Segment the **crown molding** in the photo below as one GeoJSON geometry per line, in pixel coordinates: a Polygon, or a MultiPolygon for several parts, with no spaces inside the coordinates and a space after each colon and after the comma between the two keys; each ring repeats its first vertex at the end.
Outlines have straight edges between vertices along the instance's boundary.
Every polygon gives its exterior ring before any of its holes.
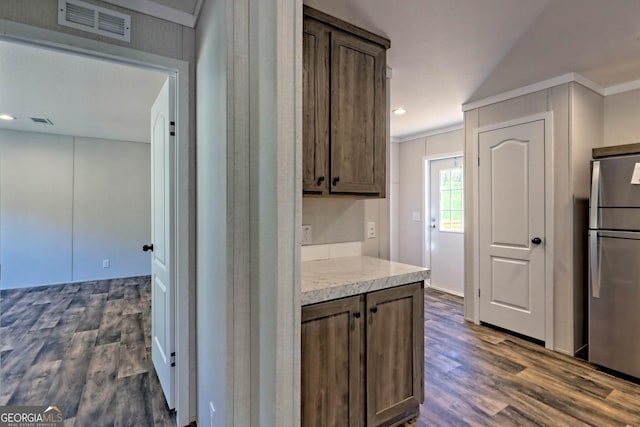
{"type": "Polygon", "coordinates": [[[464,112],[507,100],[539,91],[548,89],[552,87],[572,82],[576,82],[604,96],[606,95],[605,88],[577,73],[568,73],[529,85],[508,91],[482,99],[468,103],[462,104],[462,111],[464,112]]]}
{"type": "Polygon", "coordinates": [[[633,81],[627,82],[605,88],[605,95],[608,96],[640,89],[640,80],[635,80],[633,81]]]}
{"type": "Polygon", "coordinates": [[[402,136],[393,137],[392,142],[400,143],[415,140],[421,138],[425,138],[438,135],[455,131],[463,129],[464,125],[462,122],[447,126],[429,130],[427,130],[402,136]]]}

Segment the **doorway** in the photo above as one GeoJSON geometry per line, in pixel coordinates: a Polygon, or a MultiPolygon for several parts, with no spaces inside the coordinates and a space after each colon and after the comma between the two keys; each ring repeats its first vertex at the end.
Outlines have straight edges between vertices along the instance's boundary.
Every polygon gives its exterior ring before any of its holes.
{"type": "Polygon", "coordinates": [[[431,267],[430,287],[460,296],[464,296],[464,183],[463,156],[429,159],[425,159],[425,213],[425,264],[431,267]]]}
{"type": "MultiPolygon", "coordinates": [[[[171,363],[175,363],[175,404],[178,424],[183,425],[187,424],[192,420],[190,399],[196,386],[190,380],[190,365],[192,361],[192,352],[189,345],[194,328],[190,323],[191,289],[189,273],[189,191],[189,155],[188,66],[187,62],[151,55],[126,48],[117,47],[66,35],[47,35],[40,40],[28,26],[12,25],[9,31],[3,32],[0,41],[13,44],[39,48],[45,52],[86,58],[102,64],[112,63],[142,69],[153,70],[175,79],[175,94],[176,104],[173,113],[176,123],[172,130],[175,134],[175,143],[171,146],[173,163],[168,169],[172,172],[171,189],[173,193],[170,214],[176,219],[170,224],[175,233],[174,251],[175,269],[171,274],[176,296],[179,302],[171,313],[176,320],[171,329],[191,332],[176,336],[176,350],[171,363]],[[71,46],[84,46],[83,50],[71,46]]],[[[116,91],[122,88],[111,88],[116,91]]],[[[145,125],[150,126],[147,119],[145,125]]]]}

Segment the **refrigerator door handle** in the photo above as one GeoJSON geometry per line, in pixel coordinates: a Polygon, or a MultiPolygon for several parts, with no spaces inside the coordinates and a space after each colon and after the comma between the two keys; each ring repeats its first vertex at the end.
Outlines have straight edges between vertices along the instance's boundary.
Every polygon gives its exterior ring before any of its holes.
{"type": "Polygon", "coordinates": [[[599,198],[600,184],[600,161],[592,161],[592,173],[591,190],[590,207],[590,211],[589,228],[594,229],[599,228],[598,213],[599,198]]]}
{"type": "Polygon", "coordinates": [[[590,278],[593,298],[600,298],[600,265],[598,245],[599,235],[599,231],[589,231],[590,249],[589,248],[590,260],[590,278]]]}

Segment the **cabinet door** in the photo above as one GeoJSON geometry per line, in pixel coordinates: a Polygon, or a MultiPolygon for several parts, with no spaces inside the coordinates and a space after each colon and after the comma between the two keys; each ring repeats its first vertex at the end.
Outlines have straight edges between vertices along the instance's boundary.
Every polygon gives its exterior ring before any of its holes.
{"type": "Polygon", "coordinates": [[[335,193],[357,193],[384,196],[386,183],[385,177],[386,149],[386,92],[385,87],[386,51],[384,47],[366,41],[358,37],[339,31],[333,31],[331,38],[331,177],[330,192],[335,193]]]}
{"type": "Polygon", "coordinates": [[[424,328],[423,297],[422,282],[409,285],[393,288],[368,294],[366,299],[368,323],[367,328],[366,371],[367,425],[372,426],[386,425],[419,413],[419,404],[423,399],[424,328]]]}
{"type": "Polygon", "coordinates": [[[361,353],[364,347],[364,316],[360,315],[363,304],[359,296],[302,307],[301,356],[301,425],[307,427],[324,427],[341,426],[362,427],[364,422],[363,399],[364,379],[361,353]]]}
{"type": "Polygon", "coordinates": [[[328,27],[312,19],[305,18],[304,22],[303,43],[303,148],[303,189],[304,193],[320,194],[327,191],[329,182],[328,169],[329,125],[329,43],[330,33],[328,27]]]}

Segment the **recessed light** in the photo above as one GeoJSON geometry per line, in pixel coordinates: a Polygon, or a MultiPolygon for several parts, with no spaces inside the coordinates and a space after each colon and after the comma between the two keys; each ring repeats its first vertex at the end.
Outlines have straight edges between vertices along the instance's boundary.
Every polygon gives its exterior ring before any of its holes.
{"type": "Polygon", "coordinates": [[[404,115],[407,111],[403,108],[399,108],[392,110],[392,114],[393,113],[397,115],[404,115]]]}
{"type": "Polygon", "coordinates": [[[2,114],[1,116],[0,114],[0,119],[2,120],[6,120],[8,121],[17,119],[16,118],[16,117],[6,114],[2,114]]]}

